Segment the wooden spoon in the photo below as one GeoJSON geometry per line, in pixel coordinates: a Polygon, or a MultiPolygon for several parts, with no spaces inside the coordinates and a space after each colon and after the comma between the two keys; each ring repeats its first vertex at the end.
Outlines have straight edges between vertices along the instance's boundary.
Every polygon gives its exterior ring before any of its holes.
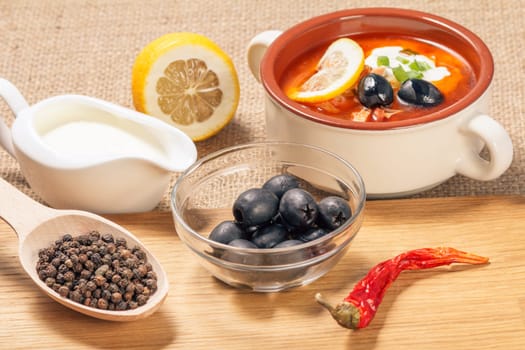
{"type": "Polygon", "coordinates": [[[69,308],[89,316],[112,321],[130,321],[144,318],[152,314],[161,306],[167,295],[169,287],[166,274],[162,267],[156,259],[133,234],[120,226],[102,217],[88,212],[73,210],[56,210],[43,205],[26,196],[0,177],[0,215],[15,231],[19,240],[19,259],[24,269],[38,287],[56,301],[69,308]],[[141,246],[158,277],[158,288],[144,305],[132,310],[118,311],[103,310],[83,305],[61,296],[39,279],[36,268],[39,250],[47,247],[67,233],[76,236],[93,230],[103,233],[110,233],[116,238],[122,237],[126,240],[129,246],[141,246]]]}

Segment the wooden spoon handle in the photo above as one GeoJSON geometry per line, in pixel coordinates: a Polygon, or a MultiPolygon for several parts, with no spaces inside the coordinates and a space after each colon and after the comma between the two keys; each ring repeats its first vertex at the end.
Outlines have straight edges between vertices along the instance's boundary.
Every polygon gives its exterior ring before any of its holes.
{"type": "Polygon", "coordinates": [[[5,180],[0,177],[0,218],[4,219],[17,233],[19,240],[24,239],[28,233],[32,231],[38,224],[51,218],[57,215],[54,210],[39,203],[30,198],[18,190],[5,180]]]}

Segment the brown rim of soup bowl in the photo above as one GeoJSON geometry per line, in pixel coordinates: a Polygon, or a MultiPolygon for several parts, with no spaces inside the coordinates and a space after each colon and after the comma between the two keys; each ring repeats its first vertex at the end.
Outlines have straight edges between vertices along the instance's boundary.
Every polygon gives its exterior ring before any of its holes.
{"type": "Polygon", "coordinates": [[[268,48],[262,61],[260,69],[261,81],[265,89],[276,102],[292,113],[308,120],[341,128],[368,130],[387,130],[423,124],[446,118],[466,108],[480,98],[487,90],[492,80],[494,69],[493,57],[485,43],[475,34],[459,24],[435,15],[418,11],[396,8],[362,8],[339,11],[315,17],[295,25],[278,36],[268,48]],[[426,40],[453,51],[468,62],[475,76],[475,85],[464,97],[447,107],[413,119],[380,123],[358,122],[332,117],[307,109],[299,103],[288,98],[280,87],[279,81],[284,71],[296,57],[321,44],[330,42],[340,37],[357,35],[366,33],[393,34],[413,37],[426,40]]]}

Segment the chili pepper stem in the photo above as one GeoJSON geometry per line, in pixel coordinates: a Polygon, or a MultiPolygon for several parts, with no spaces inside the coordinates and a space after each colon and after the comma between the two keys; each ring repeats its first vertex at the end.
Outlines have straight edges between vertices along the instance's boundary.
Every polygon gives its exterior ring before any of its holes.
{"type": "Polygon", "coordinates": [[[340,303],[334,307],[325,299],[323,297],[320,292],[315,295],[315,297],[317,302],[329,311],[333,318],[342,326],[346,328],[353,329],[359,329],[360,313],[359,309],[350,303],[346,301],[340,303]]]}

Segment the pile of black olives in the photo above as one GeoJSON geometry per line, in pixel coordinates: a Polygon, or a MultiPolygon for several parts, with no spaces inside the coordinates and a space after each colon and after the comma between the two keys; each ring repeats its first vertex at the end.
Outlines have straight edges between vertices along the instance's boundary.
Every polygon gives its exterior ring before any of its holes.
{"type": "Polygon", "coordinates": [[[260,188],[249,189],[240,194],[233,204],[233,215],[235,219],[221,222],[211,232],[209,238],[214,241],[237,247],[250,248],[279,248],[293,246],[317,239],[323,236],[344,224],[351,216],[351,210],[346,200],[337,196],[328,196],[317,202],[311,194],[300,187],[300,183],[296,177],[286,174],[273,176],[260,188]]]}
{"type": "MultiPolygon", "coordinates": [[[[358,98],[361,104],[368,108],[382,107],[390,105],[394,99],[394,93],[391,85],[386,78],[378,74],[370,73],[362,78],[358,85],[358,98]]],[[[397,94],[401,102],[412,105],[424,107],[430,107],[438,105],[443,101],[443,95],[435,85],[423,79],[412,78],[404,81],[401,85],[397,94]]]]}

